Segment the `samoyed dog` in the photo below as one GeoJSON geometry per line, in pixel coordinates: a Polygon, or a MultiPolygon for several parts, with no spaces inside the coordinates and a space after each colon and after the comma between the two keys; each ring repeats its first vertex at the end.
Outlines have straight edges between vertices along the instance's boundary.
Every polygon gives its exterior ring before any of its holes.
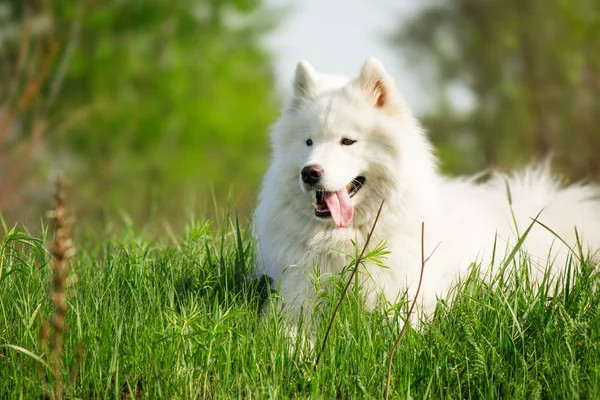
{"type": "Polygon", "coordinates": [[[581,248],[593,257],[600,255],[600,187],[589,184],[562,185],[546,166],[534,166],[510,175],[492,172],[484,183],[477,177],[453,179],[440,175],[432,147],[425,133],[400,95],[391,77],[377,59],[369,58],[356,79],[318,73],[304,60],[298,64],[293,85],[293,93],[272,130],[272,162],[265,176],[255,216],[255,233],[257,237],[258,273],[268,275],[279,289],[286,309],[297,312],[307,299],[315,299],[315,265],[320,272],[320,279],[341,272],[355,253],[352,241],[362,248],[383,200],[383,208],[370,242],[371,248],[384,241],[389,252],[381,265],[367,263],[360,272],[368,305],[381,296],[392,302],[405,292],[414,295],[421,271],[421,229],[424,222],[424,253],[429,254],[438,246],[426,265],[419,300],[426,311],[473,262],[487,268],[512,250],[527,228],[531,227],[521,247],[533,267],[543,272],[548,268],[563,268],[573,255],[572,249],[581,248]]]}

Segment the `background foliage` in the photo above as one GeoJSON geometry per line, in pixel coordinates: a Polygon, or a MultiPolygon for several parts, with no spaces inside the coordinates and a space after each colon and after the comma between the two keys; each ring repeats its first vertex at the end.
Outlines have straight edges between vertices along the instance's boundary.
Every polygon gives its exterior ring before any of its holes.
{"type": "Polygon", "coordinates": [[[93,219],[106,210],[122,209],[142,223],[155,214],[159,204],[161,217],[182,217],[182,209],[189,201],[194,206],[212,204],[212,187],[218,201],[226,201],[231,182],[242,197],[239,207],[247,211],[267,159],[267,129],[274,117],[273,80],[270,57],[260,43],[261,36],[272,26],[270,15],[262,12],[260,1],[225,1],[202,2],[184,0],[131,2],[113,0],[98,2],[58,2],[53,6],[31,2],[29,8],[17,1],[4,6],[14,37],[4,36],[5,76],[16,80],[14,93],[3,93],[4,113],[17,111],[11,127],[13,140],[0,142],[5,156],[13,155],[20,143],[32,142],[32,149],[1,166],[3,174],[10,174],[16,163],[29,163],[16,180],[2,180],[2,192],[20,193],[16,196],[3,196],[2,207],[18,214],[23,211],[21,200],[31,201],[36,193],[46,201],[52,171],[64,169],[76,188],[81,214],[93,219]],[[37,79],[38,90],[23,108],[19,103],[28,83],[37,79]],[[43,122],[45,129],[37,133],[30,125],[43,122]],[[45,68],[49,71],[43,79],[38,79],[39,71],[45,68]]]}
{"type": "Polygon", "coordinates": [[[391,40],[393,44],[408,52],[423,70],[429,72],[437,90],[437,105],[424,116],[425,124],[442,150],[441,157],[447,169],[457,172],[468,172],[489,166],[504,168],[542,158],[553,152],[556,164],[570,177],[576,179],[600,175],[600,51],[600,3],[593,0],[556,0],[500,1],[445,0],[431,2],[411,21],[400,28],[391,40]],[[460,109],[456,100],[466,98],[469,105],[460,109]]]}

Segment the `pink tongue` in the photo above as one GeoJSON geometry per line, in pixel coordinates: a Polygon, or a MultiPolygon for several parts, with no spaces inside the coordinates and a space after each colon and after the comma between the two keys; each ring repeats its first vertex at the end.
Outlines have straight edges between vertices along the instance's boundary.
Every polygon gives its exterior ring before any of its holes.
{"type": "Polygon", "coordinates": [[[336,225],[341,228],[347,227],[352,219],[353,215],[353,205],[350,197],[345,187],[337,192],[325,193],[324,195],[324,199],[327,205],[331,215],[336,225]]]}

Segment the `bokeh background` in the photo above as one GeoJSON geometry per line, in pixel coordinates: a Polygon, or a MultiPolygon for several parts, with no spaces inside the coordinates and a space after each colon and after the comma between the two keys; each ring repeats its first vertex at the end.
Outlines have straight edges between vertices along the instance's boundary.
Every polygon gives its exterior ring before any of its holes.
{"type": "Polygon", "coordinates": [[[0,0],[0,212],[7,223],[37,224],[52,200],[52,181],[59,172],[69,180],[70,199],[79,221],[101,226],[121,217],[141,226],[180,228],[191,215],[210,217],[229,207],[243,218],[251,215],[260,181],[269,160],[268,128],[277,116],[298,59],[305,58],[324,71],[354,74],[369,54],[381,58],[437,145],[445,173],[471,173],[489,167],[505,170],[553,154],[555,168],[569,180],[600,178],[600,3],[596,0],[428,0],[424,1],[212,0],[53,0],[0,0]]]}

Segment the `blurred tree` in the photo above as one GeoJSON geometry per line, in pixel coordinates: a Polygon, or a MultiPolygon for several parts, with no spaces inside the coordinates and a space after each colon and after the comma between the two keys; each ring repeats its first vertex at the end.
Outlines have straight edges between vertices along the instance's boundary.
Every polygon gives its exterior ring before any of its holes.
{"type": "MultiPolygon", "coordinates": [[[[130,2],[118,0],[56,2],[45,10],[62,47],[60,53],[71,52],[68,64],[61,72],[59,62],[53,65],[53,73],[60,73],[61,92],[52,105],[42,160],[37,167],[63,169],[72,181],[81,200],[80,211],[85,217],[102,215],[105,210],[123,209],[140,222],[156,214],[162,217],[182,217],[187,196],[196,198],[197,206],[211,206],[214,186],[216,199],[225,208],[229,188],[233,185],[242,210],[248,210],[253,202],[255,189],[267,159],[267,130],[275,112],[271,60],[261,43],[263,34],[272,28],[272,15],[265,11],[260,0],[151,0],[130,2]]],[[[18,21],[27,8],[15,6],[10,10],[18,21]]]]}
{"type": "Polygon", "coordinates": [[[31,175],[37,162],[47,128],[49,110],[60,89],[62,81],[54,71],[54,65],[68,65],[69,56],[68,52],[60,52],[61,47],[48,14],[48,7],[43,2],[33,1],[29,3],[16,0],[11,0],[0,4],[0,213],[15,207],[20,207],[23,197],[35,198],[37,193],[35,189],[35,184],[31,185],[27,178],[31,175]]]}
{"type": "Polygon", "coordinates": [[[490,165],[500,168],[545,157],[550,152],[557,164],[574,179],[592,175],[600,176],[600,25],[600,3],[596,0],[485,0],[447,0],[430,2],[415,18],[398,30],[392,39],[393,43],[408,52],[419,65],[434,65],[433,73],[438,95],[435,106],[423,119],[439,149],[445,168],[458,172],[469,172],[490,165]]]}
{"type": "MultiPolygon", "coordinates": [[[[136,217],[146,218],[152,214],[152,207],[160,204],[162,217],[181,215],[184,192],[196,195],[204,206],[211,197],[211,184],[219,202],[225,202],[232,182],[243,208],[254,201],[254,191],[266,160],[266,131],[274,115],[273,80],[269,55],[264,51],[260,39],[272,24],[268,15],[261,13],[261,0],[228,0],[198,1],[186,0],[127,2],[114,0],[93,3],[85,19],[79,47],[66,78],[63,99],[58,112],[57,132],[64,139],[56,143],[79,156],[75,161],[80,168],[79,180],[95,179],[87,188],[89,197],[98,201],[93,209],[99,210],[106,204],[125,209],[136,217]]],[[[75,6],[68,6],[62,11],[65,22],[72,18],[75,6]]]]}

